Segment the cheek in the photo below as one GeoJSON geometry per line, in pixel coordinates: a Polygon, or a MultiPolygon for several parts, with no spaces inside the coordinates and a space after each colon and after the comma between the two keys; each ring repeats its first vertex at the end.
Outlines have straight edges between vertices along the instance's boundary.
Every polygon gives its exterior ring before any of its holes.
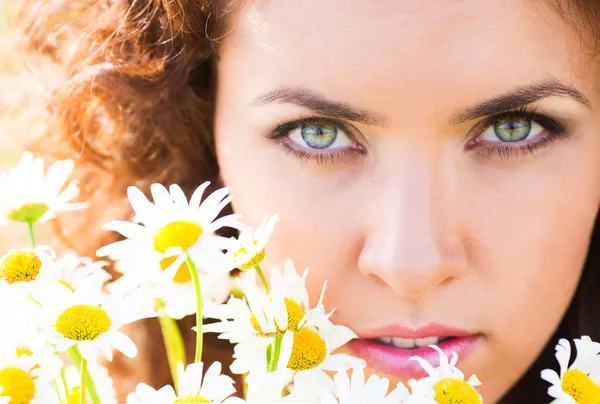
{"type": "Polygon", "coordinates": [[[497,375],[514,381],[519,371],[524,371],[544,347],[562,319],[576,289],[587,254],[589,239],[597,213],[599,197],[600,157],[596,151],[600,147],[594,139],[593,144],[582,142],[564,143],[564,153],[555,153],[546,165],[539,165],[531,171],[523,167],[511,174],[491,168],[480,171],[481,177],[474,181],[466,198],[469,208],[465,227],[471,230],[469,256],[471,272],[479,289],[486,294],[479,297],[483,308],[491,316],[486,320],[490,330],[490,368],[512,369],[497,375]]]}

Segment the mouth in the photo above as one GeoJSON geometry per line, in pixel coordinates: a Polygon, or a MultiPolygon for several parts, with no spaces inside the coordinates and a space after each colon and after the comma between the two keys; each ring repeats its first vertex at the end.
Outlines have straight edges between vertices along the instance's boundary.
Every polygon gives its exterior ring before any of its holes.
{"type": "Polygon", "coordinates": [[[419,338],[384,337],[375,338],[375,342],[380,344],[402,349],[408,349],[412,350],[415,349],[428,347],[431,345],[439,345],[439,344],[457,337],[447,336],[442,337],[434,336],[429,337],[419,338]]]}
{"type": "Polygon", "coordinates": [[[459,362],[465,359],[473,351],[483,338],[482,334],[453,329],[437,325],[431,325],[417,330],[408,329],[401,327],[395,327],[383,329],[350,341],[346,345],[353,354],[366,360],[369,367],[381,374],[404,380],[421,378],[427,376],[426,371],[415,361],[409,359],[414,356],[419,356],[435,367],[440,366],[439,353],[429,346],[436,344],[450,359],[455,352],[459,358],[459,362]]]}

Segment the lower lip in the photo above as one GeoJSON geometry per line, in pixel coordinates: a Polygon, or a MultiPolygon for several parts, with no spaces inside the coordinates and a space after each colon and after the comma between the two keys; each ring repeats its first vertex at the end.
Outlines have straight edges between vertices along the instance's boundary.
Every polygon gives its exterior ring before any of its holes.
{"type": "MultiPolygon", "coordinates": [[[[379,343],[372,339],[355,339],[348,342],[346,346],[353,354],[366,360],[368,367],[387,375],[406,380],[411,379],[417,379],[428,375],[418,362],[409,359],[414,356],[418,356],[424,359],[435,367],[439,366],[439,353],[430,347],[425,347],[410,349],[397,348],[379,343]]],[[[482,337],[481,335],[471,335],[473,336],[458,337],[442,342],[436,345],[451,359],[453,353],[457,354],[460,360],[464,360],[475,347],[482,337]]]]}

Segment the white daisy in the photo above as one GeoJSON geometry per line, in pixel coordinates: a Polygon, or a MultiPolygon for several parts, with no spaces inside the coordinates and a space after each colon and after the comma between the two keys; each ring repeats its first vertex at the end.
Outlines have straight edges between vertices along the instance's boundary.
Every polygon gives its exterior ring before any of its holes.
{"type": "Polygon", "coordinates": [[[58,161],[51,165],[46,174],[44,174],[44,163],[42,159],[34,158],[32,153],[24,152],[17,166],[0,176],[0,185],[3,195],[0,199],[0,225],[5,224],[9,221],[30,222],[43,222],[55,218],[57,213],[82,209],[86,207],[86,203],[69,203],[80,194],[76,179],[65,185],[75,166],[71,160],[58,161]]]}
{"type": "MultiPolygon", "coordinates": [[[[115,260],[121,259],[131,254],[153,256],[153,260],[159,261],[164,258],[176,255],[185,257],[189,256],[199,269],[206,272],[222,272],[231,269],[222,251],[228,246],[231,240],[215,235],[216,231],[223,227],[242,228],[238,215],[229,215],[216,219],[220,212],[231,200],[226,187],[212,193],[201,203],[202,195],[210,183],[206,182],[196,189],[189,202],[179,185],[171,185],[169,190],[159,184],[152,184],[151,191],[155,203],[150,202],[137,187],[128,187],[129,200],[136,215],[135,219],[138,223],[122,221],[113,221],[105,224],[104,229],[118,232],[127,238],[97,250],[97,256],[107,256],[115,260]]],[[[169,274],[175,276],[178,268],[178,264],[172,264],[169,274]]]]}
{"type": "MultiPolygon", "coordinates": [[[[204,325],[204,332],[215,332],[220,333],[219,338],[228,340],[232,343],[237,344],[234,348],[234,361],[231,366],[232,372],[241,374],[246,373],[252,368],[266,369],[266,350],[268,346],[274,343],[274,337],[283,335],[286,330],[295,331],[301,327],[312,317],[318,319],[315,311],[310,309],[308,294],[306,290],[305,281],[308,271],[307,269],[301,277],[297,274],[292,262],[287,261],[283,275],[278,268],[274,268],[269,272],[272,286],[271,294],[267,294],[257,281],[256,271],[246,271],[237,280],[238,289],[244,294],[243,299],[233,297],[225,304],[216,307],[208,316],[219,319],[220,322],[204,325]]],[[[317,307],[322,306],[322,295],[317,307]]]]}
{"type": "Polygon", "coordinates": [[[230,396],[236,391],[233,385],[234,381],[230,377],[221,374],[221,366],[220,362],[214,362],[208,369],[203,378],[203,362],[189,364],[184,372],[183,365],[180,361],[178,367],[178,393],[177,395],[171,386],[166,386],[158,390],[156,390],[144,383],[140,383],[136,388],[135,393],[130,393],[127,398],[127,404],[155,404],[190,403],[239,404],[244,403],[244,400],[230,396]]]}
{"type": "Polygon", "coordinates": [[[30,283],[39,279],[43,279],[46,273],[50,271],[54,264],[53,260],[54,256],[54,252],[48,247],[39,246],[34,249],[26,248],[18,249],[10,251],[0,259],[0,279],[10,284],[30,283]]]}
{"type": "MultiPolygon", "coordinates": [[[[292,262],[287,261],[283,275],[277,267],[273,267],[269,272],[272,291],[268,295],[258,282],[256,271],[247,271],[234,280],[243,297],[239,298],[232,297],[227,303],[218,306],[209,317],[220,319],[222,323],[214,323],[206,326],[205,332],[217,332],[221,334],[219,338],[228,340],[233,343],[239,343],[253,337],[271,337],[288,329],[295,330],[302,324],[306,314],[310,309],[308,294],[305,285],[308,269],[299,277],[292,262]]],[[[322,302],[324,287],[319,305],[322,302]]]]}
{"type": "Polygon", "coordinates": [[[365,360],[345,354],[334,353],[337,349],[356,337],[355,333],[345,326],[335,325],[328,320],[328,316],[324,316],[319,323],[315,322],[310,328],[306,326],[300,328],[296,331],[287,331],[283,339],[280,355],[276,371],[287,372],[294,381],[294,388],[291,395],[298,400],[315,400],[322,391],[332,391],[334,386],[332,380],[327,373],[345,371],[351,368],[364,368],[366,364],[365,360]]]}
{"type": "Polygon", "coordinates": [[[561,338],[556,346],[556,351],[555,356],[558,361],[560,369],[560,374],[553,370],[545,369],[541,372],[541,378],[551,383],[547,393],[552,397],[556,399],[553,403],[562,404],[570,404],[600,402],[600,343],[594,342],[587,336],[582,336],[581,339],[574,339],[577,353],[576,357],[573,363],[569,366],[571,351],[571,346],[568,340],[561,338]]]}
{"type": "Polygon", "coordinates": [[[458,360],[458,355],[454,352],[450,361],[444,352],[438,347],[434,345],[429,345],[439,353],[440,361],[439,366],[434,368],[431,364],[421,357],[415,356],[409,358],[418,362],[428,374],[430,376],[422,378],[417,381],[411,380],[409,384],[412,390],[412,398],[415,403],[432,404],[438,403],[443,404],[449,404],[457,402],[462,402],[476,404],[484,402],[475,388],[482,384],[474,374],[466,382],[462,372],[455,366],[458,360]]]}
{"type": "Polygon", "coordinates": [[[14,353],[13,354],[0,356],[0,388],[3,390],[0,394],[0,401],[5,397],[12,397],[11,403],[46,404],[54,404],[58,403],[56,393],[51,384],[58,374],[61,365],[55,361],[48,363],[41,361],[42,357],[36,357],[29,355],[18,355],[14,353]]]}
{"type": "Polygon", "coordinates": [[[366,403],[373,404],[402,404],[407,403],[410,398],[410,393],[403,383],[399,382],[394,390],[388,393],[389,389],[389,380],[373,374],[365,381],[365,377],[363,369],[352,369],[352,374],[350,378],[347,371],[338,372],[334,377],[334,392],[324,391],[321,395],[321,404],[362,404],[366,403]]]}
{"type": "MultiPolygon", "coordinates": [[[[112,378],[111,378],[107,369],[99,364],[90,362],[87,367],[87,370],[92,379],[101,404],[117,404],[117,397],[112,378]]],[[[69,366],[65,371],[67,385],[68,391],[66,395],[69,404],[76,404],[80,403],[80,386],[81,378],[79,370],[74,366],[69,366]]],[[[65,398],[64,386],[59,382],[60,390],[65,398]]]]}
{"type": "Polygon", "coordinates": [[[125,296],[113,295],[108,295],[102,292],[102,282],[93,278],[89,278],[82,282],[74,292],[62,284],[56,283],[48,285],[47,289],[36,298],[40,303],[49,320],[48,335],[48,341],[55,346],[59,352],[63,352],[72,346],[77,345],[83,357],[89,361],[95,361],[99,349],[109,361],[113,359],[112,347],[129,357],[135,357],[137,353],[136,346],[130,338],[118,330],[124,325],[154,315],[143,308],[137,305],[138,297],[135,291],[125,296]]]}
{"type": "Polygon", "coordinates": [[[237,268],[241,270],[246,270],[254,267],[260,264],[263,260],[265,256],[265,248],[267,243],[278,220],[278,216],[266,216],[260,226],[255,231],[250,227],[245,228],[240,234],[238,238],[231,238],[232,242],[230,247],[227,252],[227,257],[231,260],[233,267],[237,268]]]}
{"type": "MultiPolygon", "coordinates": [[[[157,261],[155,256],[150,255],[140,256],[135,257],[129,256],[115,263],[115,269],[124,275],[107,286],[111,290],[131,290],[139,287],[146,296],[146,303],[153,308],[160,308],[169,318],[180,319],[196,312],[196,293],[189,269],[184,256],[163,258],[157,261]],[[174,275],[167,273],[172,265],[176,270],[174,275]]],[[[205,274],[200,283],[203,300],[203,316],[217,303],[221,303],[227,299],[229,292],[229,273],[218,273],[216,274],[205,274]]]]}
{"type": "Polygon", "coordinates": [[[59,282],[63,284],[72,290],[76,290],[80,283],[84,282],[87,278],[91,277],[96,279],[101,282],[106,282],[113,277],[104,269],[108,264],[108,262],[102,261],[94,261],[90,258],[86,257],[81,257],[73,253],[67,253],[60,258],[54,261],[54,265],[48,267],[47,271],[42,270],[42,279],[46,279],[50,281],[59,282]]]}

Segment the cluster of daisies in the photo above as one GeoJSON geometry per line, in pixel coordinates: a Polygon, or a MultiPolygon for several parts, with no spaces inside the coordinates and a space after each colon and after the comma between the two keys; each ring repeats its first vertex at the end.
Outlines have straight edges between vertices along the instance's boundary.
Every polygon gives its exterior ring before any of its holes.
{"type": "MultiPolygon", "coordinates": [[[[84,209],[86,204],[73,202],[80,194],[76,181],[68,182],[74,166],[71,161],[56,162],[45,172],[43,161],[26,152],[17,166],[0,176],[0,226],[14,221],[27,225],[32,246],[7,252],[0,260],[0,404],[115,404],[118,398],[105,364],[112,359],[115,350],[132,359],[138,354],[135,343],[122,331],[123,326],[145,318],[158,317],[174,384],[157,389],[142,382],[127,397],[127,404],[222,403],[391,404],[484,403],[476,388],[481,384],[474,375],[467,379],[457,367],[458,356],[447,357],[437,346],[430,346],[439,352],[439,363],[433,364],[414,356],[429,376],[390,387],[390,380],[375,375],[365,376],[365,361],[336,351],[357,335],[347,327],[331,323],[332,312],[324,308],[325,283],[317,302],[311,302],[305,285],[309,270],[298,272],[291,261],[263,272],[264,250],[278,219],[271,215],[256,229],[244,226],[238,214],[220,215],[232,199],[225,187],[207,195],[208,182],[198,187],[189,200],[179,186],[151,185],[151,202],[139,188],[129,187],[128,198],[135,216],[132,220],[107,222],[103,228],[121,234],[120,240],[97,250],[98,261],[68,253],[58,256],[50,247],[35,244],[35,224],[53,219],[62,212],[84,209]],[[219,362],[202,363],[203,333],[214,333],[235,345],[231,373],[243,375],[243,386],[236,387],[219,362]],[[187,364],[178,319],[195,314],[196,348],[194,362],[187,364]],[[220,237],[216,231],[226,227],[239,231],[237,238],[220,237]],[[115,281],[108,271],[108,264],[119,275],[115,281]]],[[[551,384],[548,392],[556,403],[600,403],[600,345],[585,337],[574,341],[578,354],[571,364],[571,344],[562,339],[555,349],[561,372],[545,370],[541,376],[551,384]]]]}

